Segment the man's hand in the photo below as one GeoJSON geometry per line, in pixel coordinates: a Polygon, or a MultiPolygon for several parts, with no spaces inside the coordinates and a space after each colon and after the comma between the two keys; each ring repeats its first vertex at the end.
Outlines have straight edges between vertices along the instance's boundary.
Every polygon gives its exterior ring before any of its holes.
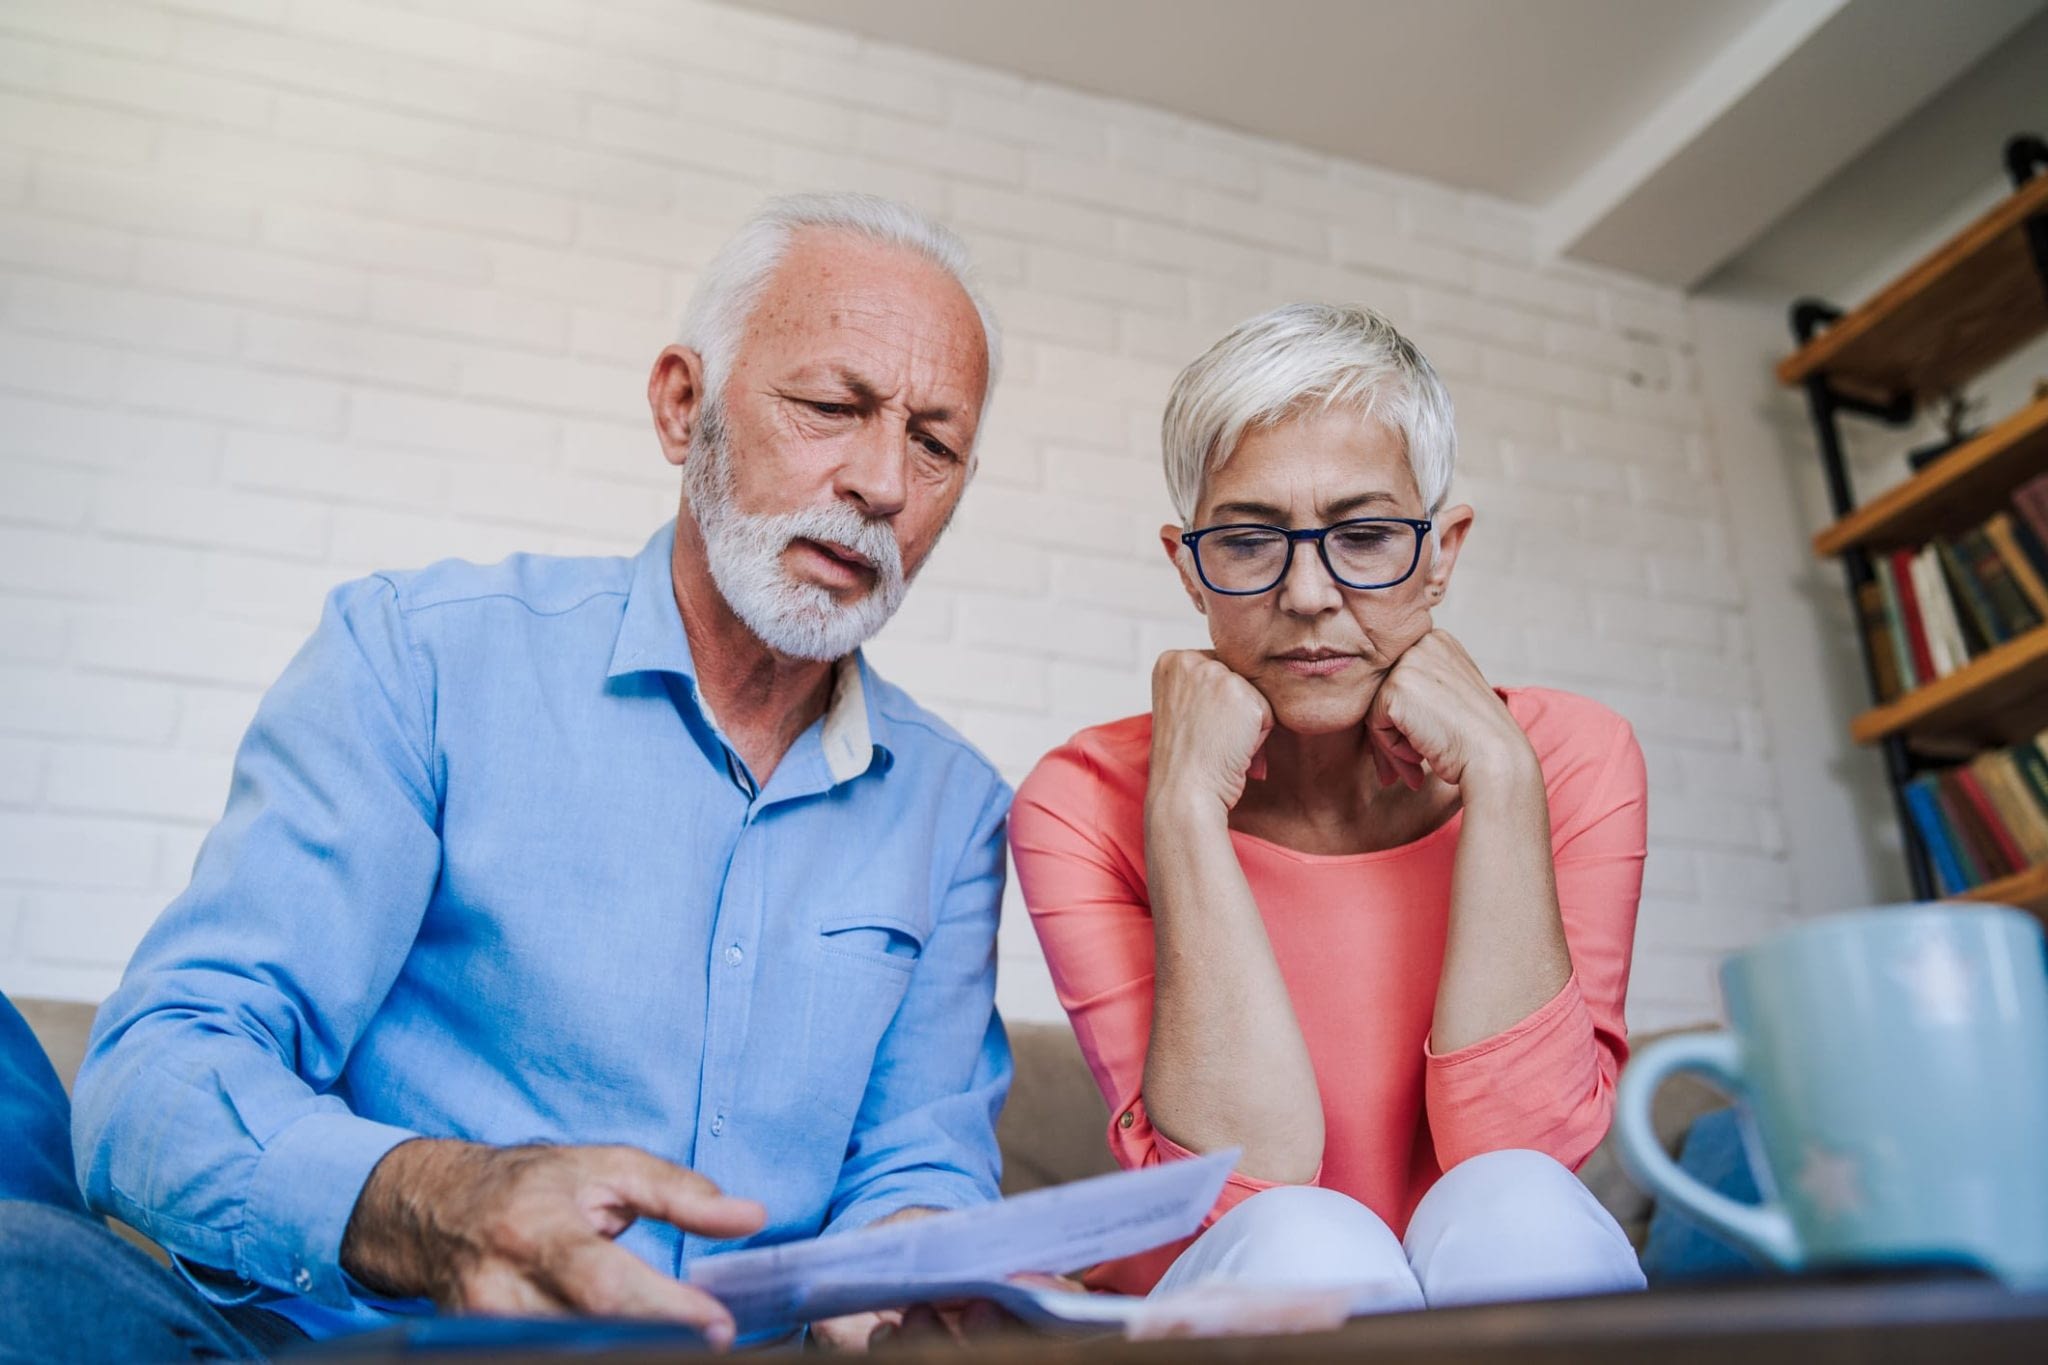
{"type": "Polygon", "coordinates": [[[1206,650],[1172,650],[1160,655],[1152,674],[1153,703],[1149,793],[1212,803],[1225,816],[1242,798],[1247,778],[1257,774],[1255,761],[1275,722],[1271,707],[1257,689],[1206,650]]]}
{"type": "Polygon", "coordinates": [[[374,1169],[350,1218],[342,1248],[342,1265],[365,1289],[394,1297],[425,1297],[453,1312],[532,1316],[577,1314],[669,1320],[693,1325],[720,1349],[732,1342],[735,1324],[726,1309],[706,1293],[655,1270],[612,1241],[644,1215],[688,1231],[719,1238],[743,1236],[762,1227],[766,1211],[754,1201],[725,1197],[705,1177],[627,1146],[500,1148],[458,1141],[420,1139],[396,1146],[374,1169]]]}
{"type": "Polygon", "coordinates": [[[1371,752],[1382,786],[1399,780],[1418,790],[1424,780],[1424,764],[1442,780],[1462,789],[1474,781],[1509,780],[1541,774],[1525,734],[1462,645],[1447,632],[1436,628],[1420,638],[1401,655],[1381,684],[1366,714],[1371,752]]]}

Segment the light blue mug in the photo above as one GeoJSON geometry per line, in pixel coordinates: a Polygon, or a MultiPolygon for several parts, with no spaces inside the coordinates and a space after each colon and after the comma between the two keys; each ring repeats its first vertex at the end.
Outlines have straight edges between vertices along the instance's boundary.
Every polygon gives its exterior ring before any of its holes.
{"type": "Polygon", "coordinates": [[[1826,916],[1793,928],[1723,962],[1720,981],[1731,1030],[1666,1038],[1641,1051],[1620,1078],[1616,1117],[1619,1154],[1637,1183],[1727,1239],[1786,1269],[1967,1261],[2022,1289],[2048,1289],[2048,962],[2040,923],[2010,907],[1907,905],[1826,916]],[[1743,1136],[1764,1202],[1748,1206],[1711,1190],[1676,1166],[1651,1126],[1651,1101],[1665,1078],[1678,1071],[1699,1072],[1737,1099],[1743,1136]]]}

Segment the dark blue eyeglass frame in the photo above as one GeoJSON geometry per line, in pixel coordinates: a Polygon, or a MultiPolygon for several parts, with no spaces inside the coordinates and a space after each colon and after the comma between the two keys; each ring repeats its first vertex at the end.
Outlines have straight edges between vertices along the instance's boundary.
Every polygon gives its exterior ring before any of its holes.
{"type": "Polygon", "coordinates": [[[1221,595],[1250,596],[1270,592],[1285,580],[1290,571],[1296,544],[1313,541],[1327,572],[1341,586],[1357,590],[1381,589],[1395,586],[1411,577],[1419,563],[1422,538],[1433,526],[1432,520],[1397,517],[1350,518],[1326,527],[1295,530],[1259,523],[1230,523],[1211,526],[1181,534],[1180,539],[1193,553],[1198,576],[1209,590],[1221,595]],[[1265,586],[1253,589],[1231,589],[1219,587],[1211,581],[1203,566],[1201,541],[1213,533],[1259,529],[1285,537],[1286,552],[1277,575],[1265,586]],[[1413,537],[1410,565],[1398,576],[1381,582],[1365,583],[1348,580],[1339,573],[1329,555],[1326,539],[1331,533],[1353,526],[1398,524],[1412,529],[1413,537]]]}

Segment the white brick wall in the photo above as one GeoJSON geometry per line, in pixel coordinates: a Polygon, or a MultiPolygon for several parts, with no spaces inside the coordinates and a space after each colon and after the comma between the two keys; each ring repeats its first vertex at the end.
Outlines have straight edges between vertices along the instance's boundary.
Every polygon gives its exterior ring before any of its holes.
{"type": "MultiPolygon", "coordinates": [[[[872,650],[880,666],[976,738],[1013,778],[1077,727],[1143,708],[1151,657],[1202,637],[1155,545],[1168,509],[1154,461],[1160,402],[1176,369],[1248,312],[1303,295],[1367,302],[1401,320],[1444,370],[1460,406],[1465,458],[1459,491],[1481,514],[1447,619],[1500,680],[1566,686],[1606,699],[1634,718],[1650,757],[1656,815],[1632,1012],[1638,1027],[1708,1014],[1712,956],[1771,927],[1793,903],[1745,619],[1682,299],[1666,290],[1537,259],[1528,222],[1510,207],[1140,108],[711,4],[649,0],[135,0],[7,0],[0,36],[0,989],[93,997],[107,990],[154,909],[176,891],[224,794],[233,739],[335,580],[446,556],[631,550],[674,507],[674,477],[645,433],[643,377],[706,257],[761,195],[851,185],[904,196],[955,223],[974,245],[1010,332],[1010,367],[984,447],[984,475],[903,616],[872,650]]],[[[1021,1016],[1055,1012],[1030,931],[1014,904],[1004,932],[1004,1002],[1021,1016]]]]}

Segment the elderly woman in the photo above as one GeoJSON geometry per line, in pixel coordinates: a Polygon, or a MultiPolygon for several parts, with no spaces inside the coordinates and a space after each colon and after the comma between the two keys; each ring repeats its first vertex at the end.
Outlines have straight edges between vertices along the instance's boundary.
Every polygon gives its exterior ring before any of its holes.
{"type": "Polygon", "coordinates": [[[1268,1285],[1357,1285],[1360,1310],[1633,1289],[1644,1282],[1624,1234],[1572,1174],[1604,1136],[1625,1048],[1623,1004],[1645,844],[1645,771],[1631,727],[1599,703],[1553,690],[1494,687],[1459,642],[1433,625],[1475,514],[1445,503],[1456,451],[1450,400],[1427,360],[1381,316],[1364,310],[1298,304],[1244,323],[1179,375],[1162,423],[1166,476],[1182,525],[1163,527],[1161,540],[1213,645],[1163,654],[1153,672],[1152,712],[1084,731],[1044,759],[1018,792],[1010,829],[1021,885],[1061,998],[1112,1113],[1108,1141],[1126,1168],[1235,1147],[1242,1153],[1215,1210],[1194,1242],[1096,1269],[1090,1283],[1130,1292],[1176,1289],[1217,1277],[1268,1285]]]}

